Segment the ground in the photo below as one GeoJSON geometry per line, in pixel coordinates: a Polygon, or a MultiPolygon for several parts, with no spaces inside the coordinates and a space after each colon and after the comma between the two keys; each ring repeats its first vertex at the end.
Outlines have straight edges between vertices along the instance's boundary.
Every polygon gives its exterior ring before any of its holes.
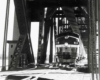
{"type": "Polygon", "coordinates": [[[91,73],[85,73],[76,71],[76,69],[73,69],[69,71],[64,69],[37,69],[31,68],[29,69],[16,71],[12,71],[0,72],[0,80],[91,80],[91,73]]]}

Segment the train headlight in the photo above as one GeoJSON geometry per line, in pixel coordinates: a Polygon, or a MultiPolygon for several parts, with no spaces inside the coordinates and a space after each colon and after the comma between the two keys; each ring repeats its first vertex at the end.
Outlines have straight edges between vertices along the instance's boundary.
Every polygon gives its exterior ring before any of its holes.
{"type": "Polygon", "coordinates": [[[68,43],[65,43],[65,46],[68,46],[68,43]]]}

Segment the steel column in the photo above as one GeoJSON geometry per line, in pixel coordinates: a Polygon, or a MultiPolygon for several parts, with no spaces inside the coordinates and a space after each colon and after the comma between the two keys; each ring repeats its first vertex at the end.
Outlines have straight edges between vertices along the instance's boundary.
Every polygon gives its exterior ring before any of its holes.
{"type": "Polygon", "coordinates": [[[24,15],[26,15],[25,12],[24,0],[14,0],[15,5],[15,9],[17,17],[19,30],[20,32],[20,34],[26,34],[27,32],[27,28],[26,30],[27,24],[26,16],[24,15]]]}
{"type": "Polygon", "coordinates": [[[26,50],[26,55],[27,53],[29,56],[30,53],[31,57],[30,55],[31,58],[27,57],[32,60],[30,61],[33,62],[34,62],[34,57],[31,43],[30,31],[29,28],[30,30],[30,25],[27,19],[28,19],[27,16],[28,18],[27,11],[27,6],[25,4],[25,0],[14,0],[15,5],[15,9],[17,17],[19,30],[21,35],[27,35],[27,38],[25,42],[26,44],[25,43],[26,46],[22,46],[25,48],[23,49],[27,48],[28,45],[29,48],[27,50],[29,50],[28,53],[29,51],[29,55],[27,52],[26,50]]]}
{"type": "Polygon", "coordinates": [[[44,38],[43,42],[44,40],[43,46],[43,50],[41,54],[40,63],[44,63],[46,59],[46,53],[48,41],[48,36],[51,24],[53,24],[51,22],[51,18],[55,12],[56,11],[56,7],[52,8],[49,7],[47,10],[46,18],[45,22],[44,33],[44,38]]]}
{"type": "MultiPolygon", "coordinates": [[[[91,52],[89,45],[90,47],[90,39],[91,41],[90,36],[91,36],[90,33],[90,28],[91,30],[90,25],[90,20],[91,22],[90,17],[90,15],[89,15],[87,21],[86,19],[87,24],[88,28],[87,26],[88,38],[88,47],[87,48],[88,52],[87,50],[88,55],[87,53],[88,59],[88,68],[90,73],[91,71],[91,60],[90,55],[91,57],[90,52],[91,54],[90,50],[91,52]]],[[[88,9],[87,7],[88,14],[90,14],[90,1],[88,0],[88,9]]]]}
{"type": "Polygon", "coordinates": [[[90,37],[92,36],[91,33],[91,15],[90,17],[91,13],[91,10],[90,12],[91,7],[90,0],[89,0],[88,4],[89,2],[88,6],[89,4],[89,54],[88,52],[89,60],[89,68],[91,73],[92,71],[92,67],[91,69],[92,65],[92,56],[91,58],[92,54],[91,41],[92,38],[90,37]]]}
{"type": "Polygon", "coordinates": [[[53,57],[53,18],[52,20],[50,32],[50,55],[49,62],[52,63],[53,59],[52,61],[53,57]]]}
{"type": "Polygon", "coordinates": [[[49,19],[45,21],[45,25],[44,34],[44,38],[43,42],[44,40],[43,46],[43,50],[41,54],[40,63],[43,64],[44,64],[44,63],[46,59],[46,54],[48,41],[48,36],[51,23],[51,20],[49,19]]]}
{"type": "Polygon", "coordinates": [[[40,57],[42,53],[42,51],[43,45],[42,47],[43,43],[42,44],[43,37],[43,33],[44,25],[43,27],[44,23],[44,20],[41,20],[39,26],[39,35],[38,39],[39,37],[38,44],[38,50],[37,59],[37,63],[40,63],[40,57]]]}
{"type": "MultiPolygon", "coordinates": [[[[100,78],[100,16],[98,16],[98,25],[99,33],[99,45],[98,43],[99,47],[99,80],[100,78]]],[[[100,0],[96,0],[98,1],[98,9],[97,12],[98,10],[98,15],[100,14],[100,0]]]]}
{"type": "Polygon", "coordinates": [[[91,64],[90,63],[92,74],[92,80],[94,80],[94,76],[96,75],[94,75],[96,71],[94,70],[96,70],[95,67],[96,63],[95,65],[96,59],[95,55],[96,53],[96,41],[95,43],[96,39],[96,29],[95,16],[95,0],[89,0],[89,6],[90,4],[89,9],[90,11],[89,12],[90,18],[89,16],[90,21],[89,19],[90,24],[89,22],[89,27],[90,31],[88,32],[90,32],[89,45],[89,52],[91,64]]]}
{"type": "MultiPolygon", "coordinates": [[[[97,35],[98,37],[97,32],[100,31],[96,29],[98,29],[98,17],[99,19],[98,14],[98,9],[99,11],[98,6],[98,0],[95,0],[95,20],[96,24],[95,22],[96,30],[96,43],[97,45],[97,35]]],[[[96,59],[98,59],[97,56],[97,52],[95,51],[96,52],[95,56],[96,62],[95,60],[96,67],[95,65],[96,71],[95,69],[96,73],[96,79],[99,80],[99,76],[98,67],[99,64],[98,63],[99,60],[96,59]]],[[[96,47],[98,45],[94,46],[96,47]]],[[[98,41],[99,41],[99,40],[98,39],[98,41]]],[[[97,48],[96,49],[97,51],[97,48]]],[[[99,57],[99,54],[98,55],[99,57]]]]}

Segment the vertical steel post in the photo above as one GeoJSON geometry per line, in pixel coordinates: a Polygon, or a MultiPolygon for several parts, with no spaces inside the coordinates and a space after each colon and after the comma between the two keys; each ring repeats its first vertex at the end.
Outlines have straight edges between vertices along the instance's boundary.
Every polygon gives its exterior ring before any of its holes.
{"type": "MultiPolygon", "coordinates": [[[[88,65],[89,73],[91,71],[90,58],[90,54],[89,45],[90,41],[89,43],[90,37],[90,28],[89,30],[90,26],[90,23],[89,25],[90,21],[90,15],[89,16],[87,20],[87,24],[88,28],[87,26],[88,38],[88,49],[87,47],[88,51],[88,55],[87,53],[88,57],[88,65]]],[[[89,14],[90,14],[89,8],[90,10],[90,4],[89,0],[88,1],[88,7],[87,5],[88,9],[87,7],[88,10],[87,10],[89,14]]]]}
{"type": "Polygon", "coordinates": [[[36,61],[34,59],[33,47],[32,49],[33,46],[32,45],[30,34],[28,26],[27,16],[26,13],[27,15],[26,11],[25,7],[26,9],[25,5],[25,1],[23,0],[22,1],[22,5],[24,14],[23,14],[25,18],[25,24],[26,22],[25,26],[26,24],[25,28],[26,26],[26,32],[28,33],[26,33],[28,37],[28,42],[30,43],[29,47],[30,45],[30,51],[32,56],[31,60],[32,58],[32,62],[36,61]]]}
{"type": "MultiPolygon", "coordinates": [[[[97,29],[98,33],[98,38],[99,36],[98,41],[100,40],[100,27],[99,29],[100,23],[100,16],[99,18],[100,10],[100,1],[98,0],[96,0],[95,8],[96,12],[96,16],[95,14],[96,18],[96,26],[98,30],[97,29]]],[[[97,80],[100,80],[100,44],[99,42],[98,47],[99,46],[98,55],[99,59],[98,57],[99,60],[97,61],[99,61],[97,65],[98,66],[99,66],[98,68],[97,66],[96,72],[97,72],[96,76],[97,80]],[[98,70],[99,70],[99,71],[98,72],[98,70]]]]}
{"type": "Polygon", "coordinates": [[[51,25],[50,36],[50,55],[49,62],[52,63],[53,59],[52,61],[53,57],[53,19],[51,19],[52,23],[51,21],[51,25]]]}
{"type": "Polygon", "coordinates": [[[53,26],[54,34],[53,32],[54,36],[54,43],[55,47],[54,45],[55,49],[55,54],[54,52],[55,56],[54,54],[54,60],[52,61],[56,62],[56,50],[57,52],[56,43],[56,18],[54,16],[53,21],[53,26]]]}
{"type": "Polygon", "coordinates": [[[96,28],[95,15],[95,0],[89,0],[90,5],[89,3],[90,7],[89,10],[90,8],[89,12],[90,18],[89,16],[90,20],[90,27],[89,25],[90,29],[89,27],[90,31],[90,35],[89,42],[90,40],[89,45],[90,53],[89,51],[90,56],[91,60],[90,58],[91,64],[92,78],[92,80],[96,79],[95,78],[95,71],[96,73],[95,67],[96,63],[95,65],[95,61],[96,47],[96,43],[95,45],[96,41],[95,43],[96,37],[96,28]]]}
{"type": "MultiPolygon", "coordinates": [[[[99,17],[98,17],[98,10],[100,10],[98,9],[98,0],[95,0],[95,12],[97,13],[95,14],[95,20],[96,20],[96,34],[97,34],[97,33],[99,30],[97,30],[98,29],[98,19],[99,17]]],[[[97,53],[96,53],[96,79],[99,80],[99,75],[98,74],[100,73],[98,72],[98,66],[99,65],[97,61],[99,61],[99,60],[97,60],[97,53]]],[[[96,35],[96,39],[97,39],[97,35],[96,35]]],[[[97,45],[97,42],[96,42],[97,45]]],[[[98,55],[98,56],[100,56],[98,55]]],[[[99,36],[99,35],[98,35],[99,36]]],[[[97,41],[97,40],[96,40],[97,41]]],[[[98,40],[99,41],[99,40],[98,40]]],[[[98,44],[99,45],[99,44],[98,44]]]]}
{"type": "MultiPolygon", "coordinates": [[[[99,32],[98,30],[99,34],[99,45],[98,43],[99,47],[99,80],[100,78],[100,16],[98,16],[98,28],[99,32]]],[[[98,11],[97,9],[99,15],[100,13],[100,0],[98,0],[98,11]]]]}
{"type": "Polygon", "coordinates": [[[2,71],[5,71],[6,69],[6,48],[7,36],[8,28],[9,16],[9,12],[10,4],[10,0],[7,0],[6,11],[5,24],[4,36],[3,49],[3,53],[2,60],[3,58],[2,63],[2,71]]]}
{"type": "MultiPolygon", "coordinates": [[[[28,26],[29,26],[28,22],[27,18],[28,20],[27,16],[28,18],[27,13],[27,9],[25,4],[25,0],[14,0],[15,8],[17,17],[19,30],[21,35],[27,35],[27,40],[25,41],[26,45],[25,43],[26,46],[24,46],[25,49],[28,45],[30,47],[26,49],[31,50],[27,52],[29,52],[29,54],[27,54],[32,56],[30,56],[31,62],[29,63],[34,63],[34,55],[32,47],[33,47],[31,43],[30,31],[28,26]],[[26,41],[27,41],[27,42],[26,43],[26,41]]],[[[28,51],[26,50],[25,50],[26,52],[28,51]]]]}
{"type": "Polygon", "coordinates": [[[44,25],[43,27],[44,23],[44,20],[41,20],[39,26],[39,30],[38,43],[38,50],[37,59],[37,63],[40,63],[40,57],[42,50],[42,45],[43,45],[41,41],[42,41],[42,36],[43,38],[42,34],[43,36],[43,31],[44,27],[43,29],[44,25]]]}
{"type": "MultiPolygon", "coordinates": [[[[58,36],[60,33],[60,24],[59,26],[60,18],[58,13],[58,36]]],[[[58,8],[58,12],[60,9],[61,8],[58,8]]]]}
{"type": "Polygon", "coordinates": [[[42,41],[44,41],[43,45],[43,49],[41,54],[40,61],[41,64],[45,64],[44,63],[46,59],[46,54],[48,41],[48,38],[50,26],[50,19],[49,19],[45,21],[45,25],[44,34],[44,40],[42,41]]]}

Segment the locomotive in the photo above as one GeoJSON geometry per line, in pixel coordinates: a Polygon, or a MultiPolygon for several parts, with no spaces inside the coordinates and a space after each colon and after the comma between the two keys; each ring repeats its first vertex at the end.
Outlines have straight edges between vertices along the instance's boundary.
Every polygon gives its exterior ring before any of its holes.
{"type": "Polygon", "coordinates": [[[74,64],[75,64],[77,55],[78,55],[79,51],[79,35],[75,33],[69,32],[65,33],[63,33],[59,34],[56,38],[56,62],[63,64],[69,64],[67,65],[74,64]]]}

